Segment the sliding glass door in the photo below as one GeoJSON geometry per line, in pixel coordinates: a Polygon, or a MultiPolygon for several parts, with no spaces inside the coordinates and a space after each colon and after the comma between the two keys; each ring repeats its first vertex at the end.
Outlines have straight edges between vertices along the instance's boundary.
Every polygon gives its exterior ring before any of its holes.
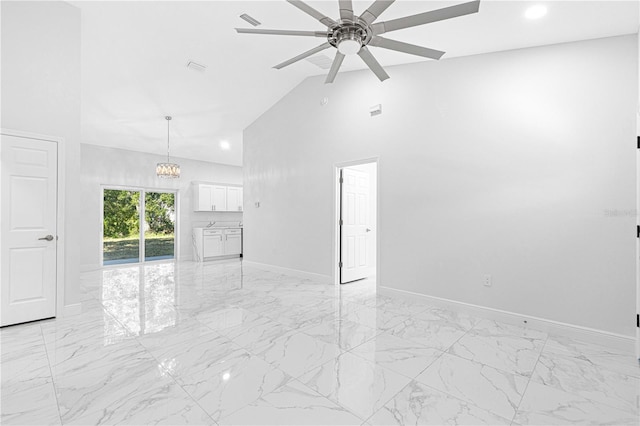
{"type": "Polygon", "coordinates": [[[168,259],[174,259],[175,241],[175,193],[165,192],[144,192],[144,202],[145,217],[144,228],[144,257],[145,261],[168,259]]]}
{"type": "Polygon", "coordinates": [[[175,259],[176,192],[150,191],[131,189],[120,189],[104,188],[103,193],[103,264],[108,265],[167,259],[175,259]]]}
{"type": "Polygon", "coordinates": [[[111,189],[104,189],[103,196],[103,261],[104,265],[138,262],[140,257],[140,191],[111,189]]]}

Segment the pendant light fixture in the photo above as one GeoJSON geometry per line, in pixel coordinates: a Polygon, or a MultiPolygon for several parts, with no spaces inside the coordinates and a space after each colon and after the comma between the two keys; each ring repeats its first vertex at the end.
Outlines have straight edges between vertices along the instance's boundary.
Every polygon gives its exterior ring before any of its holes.
{"type": "Polygon", "coordinates": [[[169,125],[172,118],[171,116],[166,116],[165,118],[167,121],[167,162],[157,163],[156,172],[157,176],[161,178],[180,178],[180,168],[179,164],[170,162],[169,151],[170,144],[169,143],[169,125]]]}

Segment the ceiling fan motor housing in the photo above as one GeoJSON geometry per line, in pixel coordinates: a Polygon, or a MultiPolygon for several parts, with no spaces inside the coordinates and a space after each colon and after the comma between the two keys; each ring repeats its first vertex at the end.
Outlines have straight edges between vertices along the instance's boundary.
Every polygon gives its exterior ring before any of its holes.
{"type": "Polygon", "coordinates": [[[353,54],[358,53],[359,49],[370,41],[372,36],[372,32],[368,25],[362,22],[355,22],[343,20],[338,23],[338,25],[331,29],[327,37],[329,43],[338,49],[342,54],[353,54]],[[339,46],[343,44],[341,49],[339,46]]]}

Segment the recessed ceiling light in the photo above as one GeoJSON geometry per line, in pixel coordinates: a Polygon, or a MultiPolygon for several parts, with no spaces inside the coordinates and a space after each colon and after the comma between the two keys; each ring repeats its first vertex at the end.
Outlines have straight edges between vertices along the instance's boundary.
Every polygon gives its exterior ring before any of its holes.
{"type": "Polygon", "coordinates": [[[543,5],[539,4],[538,5],[534,5],[528,8],[525,12],[525,16],[526,18],[531,20],[538,19],[546,15],[547,11],[547,7],[543,5]]]}
{"type": "Polygon", "coordinates": [[[229,150],[230,148],[230,143],[228,141],[224,140],[220,142],[220,148],[224,150],[229,150]]]}

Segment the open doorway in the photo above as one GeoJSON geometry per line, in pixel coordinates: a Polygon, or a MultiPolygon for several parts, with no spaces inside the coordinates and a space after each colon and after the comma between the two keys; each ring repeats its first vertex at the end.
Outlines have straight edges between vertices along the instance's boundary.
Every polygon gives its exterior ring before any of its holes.
{"type": "Polygon", "coordinates": [[[344,284],[357,282],[361,285],[371,284],[375,288],[377,265],[377,231],[378,227],[377,196],[377,160],[363,160],[363,161],[337,166],[337,207],[336,218],[337,230],[336,247],[337,283],[344,284]]]}

